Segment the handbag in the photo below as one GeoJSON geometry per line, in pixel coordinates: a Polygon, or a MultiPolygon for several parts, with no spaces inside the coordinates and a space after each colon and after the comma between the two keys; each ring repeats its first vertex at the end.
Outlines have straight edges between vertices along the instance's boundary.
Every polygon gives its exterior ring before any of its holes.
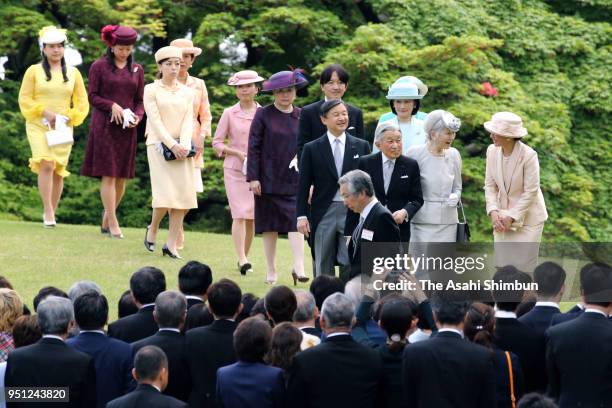
{"type": "Polygon", "coordinates": [[[464,209],[460,200],[459,202],[459,206],[461,210],[463,221],[460,220],[457,224],[456,242],[462,243],[469,242],[470,238],[470,233],[469,226],[467,220],[465,216],[464,209]]]}
{"type": "Polygon", "coordinates": [[[65,127],[60,130],[50,130],[45,133],[46,140],[49,147],[66,144],[74,144],[73,133],[73,127],[65,127]]]}
{"type": "MultiPolygon", "coordinates": [[[[161,143],[162,149],[162,153],[166,161],[173,161],[177,159],[175,155],[170,148],[169,148],[163,143],[161,143]]],[[[186,157],[189,158],[189,157],[193,157],[196,155],[196,151],[194,145],[192,144],[190,149],[186,157]]]]}
{"type": "Polygon", "coordinates": [[[512,405],[512,408],[516,408],[516,399],[514,389],[513,372],[511,359],[510,354],[507,350],[505,353],[508,365],[509,374],[510,396],[511,401],[512,405]]]}

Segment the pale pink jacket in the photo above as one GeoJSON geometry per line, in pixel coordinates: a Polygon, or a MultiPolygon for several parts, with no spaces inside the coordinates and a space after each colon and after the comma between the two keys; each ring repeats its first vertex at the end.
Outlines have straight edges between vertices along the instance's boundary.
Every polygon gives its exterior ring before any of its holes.
{"type": "MultiPolygon", "coordinates": [[[[226,138],[229,139],[228,147],[242,152],[246,155],[247,154],[249,134],[250,127],[254,117],[255,111],[250,115],[244,112],[241,108],[240,103],[225,109],[218,123],[213,140],[213,148],[221,158],[226,138]]],[[[243,164],[238,156],[232,155],[226,155],[224,162],[224,168],[230,168],[238,170],[242,170],[243,164]]]]}

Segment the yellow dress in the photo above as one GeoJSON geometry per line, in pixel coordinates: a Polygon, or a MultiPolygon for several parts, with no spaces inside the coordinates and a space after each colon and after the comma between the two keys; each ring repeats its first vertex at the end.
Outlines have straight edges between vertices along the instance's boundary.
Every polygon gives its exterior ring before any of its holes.
{"type": "Polygon", "coordinates": [[[68,144],[48,147],[45,134],[49,129],[43,122],[42,111],[46,109],[69,118],[68,125],[74,127],[80,125],[88,115],[89,107],[87,94],[80,71],[73,67],[67,67],[68,82],[64,82],[61,71],[51,71],[51,80],[47,81],[46,76],[41,64],[29,66],[24,76],[21,86],[18,99],[21,112],[26,120],[26,132],[33,156],[29,160],[29,166],[33,172],[38,173],[42,160],[55,162],[55,173],[62,177],[67,177],[70,173],[66,170],[72,146],[68,144]]]}

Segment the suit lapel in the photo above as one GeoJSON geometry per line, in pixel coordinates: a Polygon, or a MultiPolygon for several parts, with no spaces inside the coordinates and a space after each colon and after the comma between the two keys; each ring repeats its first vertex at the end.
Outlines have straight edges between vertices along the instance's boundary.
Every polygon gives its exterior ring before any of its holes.
{"type": "Polygon", "coordinates": [[[392,191],[394,190],[394,186],[399,183],[399,178],[401,175],[406,173],[406,170],[403,163],[401,161],[401,156],[400,155],[395,161],[394,167],[389,185],[388,190],[386,194],[388,196],[390,196],[392,191]]]}
{"type": "Polygon", "coordinates": [[[510,182],[506,190],[509,195],[515,173],[519,163],[522,162],[524,155],[523,156],[524,151],[522,147],[522,142],[518,141],[515,146],[515,149],[517,149],[516,154],[512,154],[510,160],[510,165],[509,167],[511,176],[509,177],[510,182]]]}
{"type": "Polygon", "coordinates": [[[342,174],[344,174],[348,171],[351,160],[358,160],[353,158],[358,154],[355,144],[351,139],[347,132],[345,133],[346,137],[345,138],[345,145],[343,161],[342,168],[342,174]]]}
{"type": "Polygon", "coordinates": [[[373,166],[371,175],[373,183],[375,187],[377,186],[381,187],[375,192],[380,201],[386,202],[386,195],[384,191],[384,181],[382,171],[382,152],[379,151],[374,155],[373,166]]]}
{"type": "Polygon", "coordinates": [[[503,151],[501,147],[497,147],[496,160],[497,169],[496,174],[497,184],[502,187],[502,188],[504,192],[506,196],[508,191],[505,185],[503,174],[503,151]]]}
{"type": "Polygon", "coordinates": [[[332,175],[337,178],[337,171],[336,169],[332,150],[328,138],[326,134],[319,139],[320,146],[320,150],[323,156],[324,161],[332,175]]]}

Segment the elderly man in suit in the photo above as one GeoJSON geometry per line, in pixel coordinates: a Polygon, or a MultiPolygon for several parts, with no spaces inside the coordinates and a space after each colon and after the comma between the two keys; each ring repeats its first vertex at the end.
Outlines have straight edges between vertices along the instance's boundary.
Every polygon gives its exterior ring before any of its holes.
{"type": "Polygon", "coordinates": [[[338,179],[348,171],[356,169],[360,157],[371,152],[368,143],[358,139],[345,132],[349,123],[347,105],[339,99],[333,99],[322,103],[320,110],[320,116],[327,129],[319,138],[306,144],[302,155],[300,167],[297,212],[297,229],[308,238],[314,259],[315,275],[327,274],[334,275],[334,264],[340,264],[340,276],[346,276],[350,268],[345,237],[356,224],[356,215],[351,212],[347,213],[347,209],[342,203],[338,187],[338,179]],[[310,209],[308,203],[311,185],[313,189],[310,209]]]}
{"type": "Polygon", "coordinates": [[[91,356],[94,361],[96,372],[97,407],[102,408],[110,401],[125,394],[134,389],[135,385],[131,372],[133,367],[132,348],[129,344],[107,336],[103,331],[108,319],[108,303],[105,296],[92,290],[79,296],[73,302],[76,321],[80,329],[80,333],[75,337],[69,339],[65,342],[75,349],[91,356]]]}
{"type": "Polygon", "coordinates": [[[546,364],[549,381],[548,394],[557,400],[560,408],[581,407],[612,407],[612,322],[607,318],[612,312],[612,268],[604,263],[587,264],[580,272],[582,296],[586,307],[584,313],[572,320],[550,328],[548,332],[548,341],[546,351],[546,364]]]}
{"type": "Polygon", "coordinates": [[[133,273],[130,279],[130,289],[135,302],[139,309],[137,313],[120,319],[112,323],[108,327],[108,335],[128,343],[132,343],[157,333],[158,327],[153,317],[154,302],[158,294],[166,290],[166,283],[164,274],[160,269],[150,266],[140,268],[140,269],[133,273]]]}
{"type": "Polygon", "coordinates": [[[376,196],[380,203],[391,212],[394,220],[398,224],[402,243],[407,247],[410,237],[410,231],[409,220],[413,217],[423,204],[423,199],[420,181],[420,174],[418,164],[415,160],[402,155],[402,135],[398,126],[392,121],[379,123],[375,131],[374,142],[380,151],[360,158],[358,168],[369,174],[372,179],[376,196]]]}
{"type": "Polygon", "coordinates": [[[401,243],[400,231],[391,213],[382,205],[378,201],[374,194],[374,187],[370,176],[362,170],[354,170],[347,173],[339,179],[340,193],[345,205],[354,212],[360,214],[359,223],[352,233],[348,248],[349,257],[351,261],[350,279],[357,277],[363,272],[371,276],[371,271],[362,271],[361,256],[363,242],[378,243],[401,243]]]}
{"type": "Polygon", "coordinates": [[[134,367],[132,371],[134,378],[138,381],[138,385],[136,389],[130,393],[114,400],[107,404],[107,408],[186,408],[187,404],[173,397],[162,394],[168,383],[168,360],[163,350],[155,346],[145,346],[137,352],[134,358],[134,367]]]}
{"type": "Polygon", "coordinates": [[[553,317],[560,313],[559,303],[565,291],[565,284],[566,273],[561,266],[553,262],[545,262],[535,268],[534,273],[534,281],[538,284],[537,295],[537,301],[534,308],[519,318],[519,321],[537,330],[544,332],[550,327],[553,317]]]}
{"type": "Polygon", "coordinates": [[[322,307],[321,326],[326,336],[325,340],[319,345],[297,354],[294,358],[288,381],[288,405],[293,408],[344,407],[355,407],[372,408],[384,406],[384,397],[383,393],[384,379],[382,360],[378,352],[356,342],[351,336],[351,329],[355,321],[353,302],[343,293],[334,293],[325,300],[322,307]]]}
{"type": "MultiPolygon", "coordinates": [[[[68,387],[69,400],[61,405],[66,407],[85,408],[96,406],[96,375],[94,361],[90,356],[67,346],[65,341],[68,337],[68,329],[74,325],[74,317],[73,306],[69,299],[53,296],[49,296],[38,304],[37,313],[38,323],[43,335],[41,340],[34,344],[16,349],[9,353],[4,381],[5,387],[68,387]]],[[[46,407],[50,403],[38,402],[9,402],[8,407],[46,407]]]]}

